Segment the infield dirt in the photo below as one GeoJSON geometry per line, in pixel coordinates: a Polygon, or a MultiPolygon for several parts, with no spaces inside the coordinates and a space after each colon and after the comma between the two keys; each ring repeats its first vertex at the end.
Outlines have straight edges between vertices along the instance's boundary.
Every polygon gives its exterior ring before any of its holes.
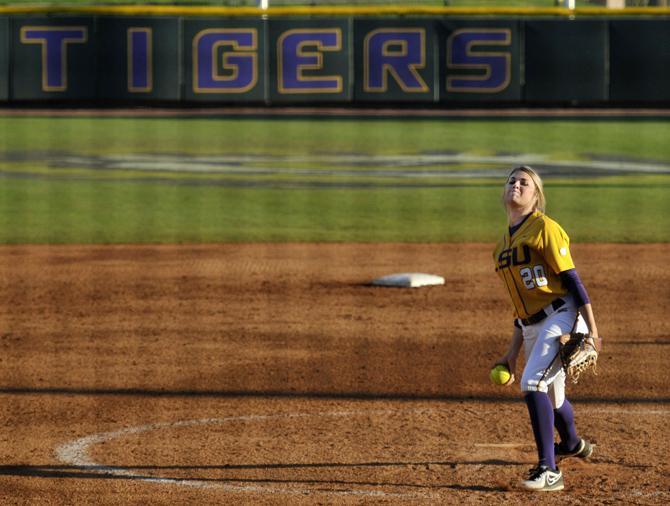
{"type": "MultiPolygon", "coordinates": [[[[536,459],[532,435],[517,384],[507,389],[489,384],[488,369],[506,350],[513,316],[504,289],[493,271],[490,244],[225,244],[184,246],[0,246],[0,503],[5,504],[414,504],[527,504],[539,498],[520,489],[517,484],[536,459]],[[445,276],[446,286],[415,289],[373,288],[368,282],[384,274],[419,271],[445,276]]],[[[670,293],[670,245],[576,245],[572,254],[590,293],[604,343],[597,373],[568,388],[581,434],[597,445],[591,461],[564,460],[565,492],[540,497],[546,504],[667,504],[670,500],[670,391],[670,321],[666,315],[670,293]]]]}

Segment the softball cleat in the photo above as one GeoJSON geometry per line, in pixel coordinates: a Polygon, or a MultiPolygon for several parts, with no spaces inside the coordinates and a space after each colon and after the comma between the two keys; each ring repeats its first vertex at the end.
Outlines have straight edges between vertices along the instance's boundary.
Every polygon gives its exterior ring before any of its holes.
{"type": "Polygon", "coordinates": [[[580,439],[580,441],[576,448],[572,451],[567,451],[563,448],[561,444],[555,443],[554,446],[555,458],[559,460],[570,457],[577,457],[582,459],[586,459],[590,457],[593,452],[593,446],[588,441],[584,439],[580,439]]]}
{"type": "Polygon", "coordinates": [[[564,482],[562,472],[557,468],[553,470],[546,466],[541,466],[539,465],[531,470],[530,469],[528,479],[522,482],[523,487],[529,490],[547,492],[564,490],[564,482]]]}

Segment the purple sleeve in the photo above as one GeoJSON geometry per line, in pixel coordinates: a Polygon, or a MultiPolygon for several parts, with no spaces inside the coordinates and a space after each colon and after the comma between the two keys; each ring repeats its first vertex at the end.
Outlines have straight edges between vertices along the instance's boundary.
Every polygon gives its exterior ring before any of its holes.
{"type": "Polygon", "coordinates": [[[564,286],[566,287],[568,291],[574,298],[577,308],[590,303],[590,300],[587,292],[576,270],[577,269],[570,269],[560,273],[560,277],[564,286]]]}

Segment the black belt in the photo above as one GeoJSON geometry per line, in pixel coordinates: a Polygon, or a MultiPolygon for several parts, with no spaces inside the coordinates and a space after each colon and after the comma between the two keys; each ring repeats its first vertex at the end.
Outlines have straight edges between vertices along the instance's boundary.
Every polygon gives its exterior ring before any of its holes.
{"type": "MultiPolygon", "coordinates": [[[[521,323],[525,326],[532,325],[538,323],[548,316],[548,315],[544,309],[543,309],[538,312],[530,316],[526,319],[520,319],[521,323]]],[[[560,308],[565,305],[565,300],[558,298],[551,302],[551,305],[554,311],[558,310],[560,308]]]]}

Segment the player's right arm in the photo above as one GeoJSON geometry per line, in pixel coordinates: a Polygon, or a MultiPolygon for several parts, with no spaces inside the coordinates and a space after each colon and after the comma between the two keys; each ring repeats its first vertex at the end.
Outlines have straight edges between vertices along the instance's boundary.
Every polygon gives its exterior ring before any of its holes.
{"type": "Polygon", "coordinates": [[[506,364],[511,374],[511,379],[504,385],[509,386],[514,382],[517,359],[523,343],[523,336],[521,328],[515,324],[510,344],[506,353],[496,364],[506,364]]]}

